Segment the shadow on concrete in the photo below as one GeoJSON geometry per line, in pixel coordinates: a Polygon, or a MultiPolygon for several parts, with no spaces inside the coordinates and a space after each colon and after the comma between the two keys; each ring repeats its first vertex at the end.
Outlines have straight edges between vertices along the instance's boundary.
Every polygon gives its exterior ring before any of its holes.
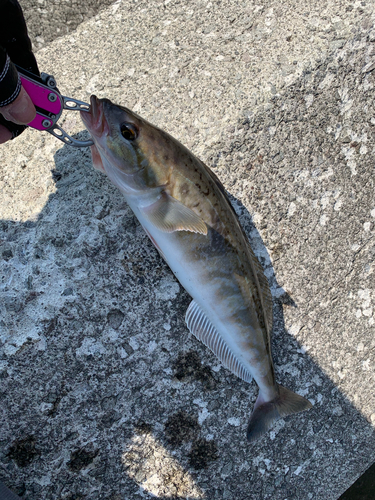
{"type": "Polygon", "coordinates": [[[373,464],[342,496],[341,495],[339,500],[370,500],[374,497],[375,485],[375,464],[373,464]]]}

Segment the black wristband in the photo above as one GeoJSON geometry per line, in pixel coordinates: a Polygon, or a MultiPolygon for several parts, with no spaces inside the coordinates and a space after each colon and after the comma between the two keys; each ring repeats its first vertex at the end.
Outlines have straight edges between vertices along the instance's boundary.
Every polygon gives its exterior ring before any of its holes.
{"type": "Polygon", "coordinates": [[[20,92],[21,88],[21,83],[20,78],[16,69],[14,65],[10,60],[9,56],[7,56],[4,66],[0,73],[0,108],[7,105],[11,104],[18,96],[20,92]]]}
{"type": "MultiPolygon", "coordinates": [[[[0,112],[1,114],[1,107],[5,106],[13,102],[19,95],[21,88],[20,78],[14,65],[4,50],[0,46],[0,62],[2,62],[0,73],[0,112]]],[[[12,133],[12,139],[16,137],[25,130],[26,126],[17,124],[7,120],[0,114],[0,124],[6,127],[12,133]]]]}

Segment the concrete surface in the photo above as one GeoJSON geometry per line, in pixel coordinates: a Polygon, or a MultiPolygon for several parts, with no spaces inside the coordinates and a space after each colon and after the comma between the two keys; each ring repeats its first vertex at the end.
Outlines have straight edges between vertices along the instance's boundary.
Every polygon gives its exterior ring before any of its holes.
{"type": "MultiPolygon", "coordinates": [[[[190,300],[157,254],[117,191],[103,175],[91,169],[89,152],[60,145],[56,139],[30,130],[0,149],[1,223],[0,343],[0,480],[27,499],[130,499],[145,498],[212,499],[336,500],[375,459],[374,306],[375,205],[374,196],[374,70],[375,35],[372,2],[323,2],[316,6],[304,1],[281,3],[221,2],[117,2],[65,38],[58,39],[38,52],[40,69],[54,74],[63,93],[85,100],[93,93],[122,103],[174,135],[211,166],[224,183],[271,284],[276,322],[273,338],[274,354],[278,381],[312,400],[314,408],[309,412],[280,421],[267,437],[249,447],[244,432],[258,390],[228,373],[208,350],[189,335],[182,318],[190,300]]],[[[77,114],[67,114],[63,127],[86,138],[77,114]]]]}
{"type": "Polygon", "coordinates": [[[33,44],[34,51],[38,50],[57,38],[67,34],[75,30],[82,22],[91,18],[101,10],[114,2],[114,0],[86,0],[82,1],[76,0],[19,0],[24,13],[30,37],[33,44]]]}

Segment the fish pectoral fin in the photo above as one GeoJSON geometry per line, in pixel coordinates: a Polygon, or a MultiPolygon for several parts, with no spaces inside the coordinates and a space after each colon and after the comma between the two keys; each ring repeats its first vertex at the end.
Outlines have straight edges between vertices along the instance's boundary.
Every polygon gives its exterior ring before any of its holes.
{"type": "Polygon", "coordinates": [[[146,207],[142,207],[142,211],[149,221],[158,229],[164,232],[171,233],[177,231],[188,231],[205,235],[207,235],[207,227],[204,221],[192,210],[171,196],[166,193],[162,193],[161,197],[154,203],[146,207]]]}
{"type": "Polygon", "coordinates": [[[215,354],[225,367],[237,376],[247,382],[251,382],[252,378],[251,374],[234,354],[216,329],[209,320],[198,304],[194,300],[190,304],[186,313],[185,319],[188,329],[196,338],[202,342],[215,354]]]}

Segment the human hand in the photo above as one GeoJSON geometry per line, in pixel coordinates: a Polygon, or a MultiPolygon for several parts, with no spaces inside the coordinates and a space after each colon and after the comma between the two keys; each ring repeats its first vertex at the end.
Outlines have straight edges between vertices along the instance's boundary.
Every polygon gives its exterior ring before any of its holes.
{"type": "Polygon", "coordinates": [[[5,142],[17,136],[27,127],[25,125],[34,119],[36,112],[33,103],[25,90],[21,85],[19,77],[15,64],[39,76],[39,72],[28,35],[26,25],[21,8],[17,0],[0,0],[0,144],[5,142]]]}
{"type": "MultiPolygon", "coordinates": [[[[22,86],[18,97],[10,104],[1,108],[0,107],[0,112],[6,120],[19,125],[30,123],[36,116],[36,110],[29,96],[22,86]]],[[[4,125],[0,124],[0,144],[4,143],[13,138],[13,133],[4,125]]]]}

